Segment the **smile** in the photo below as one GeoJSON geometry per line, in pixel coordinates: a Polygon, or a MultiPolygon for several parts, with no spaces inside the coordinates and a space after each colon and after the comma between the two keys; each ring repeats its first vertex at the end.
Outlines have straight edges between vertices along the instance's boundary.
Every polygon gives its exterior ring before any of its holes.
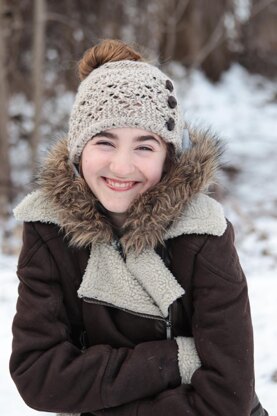
{"type": "Polygon", "coordinates": [[[103,177],[104,180],[106,184],[110,189],[118,191],[126,191],[131,189],[139,182],[131,181],[121,181],[103,177]]]}

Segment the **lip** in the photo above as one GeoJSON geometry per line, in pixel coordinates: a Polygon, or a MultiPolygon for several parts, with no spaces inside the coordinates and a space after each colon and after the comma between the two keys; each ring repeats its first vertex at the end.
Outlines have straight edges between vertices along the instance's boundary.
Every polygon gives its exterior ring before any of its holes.
{"type": "Polygon", "coordinates": [[[137,181],[123,181],[115,179],[105,177],[101,177],[107,187],[112,190],[118,192],[125,192],[130,190],[134,188],[139,182],[137,181]],[[121,184],[121,186],[121,187],[112,185],[110,182],[117,183],[117,184],[121,184]],[[129,184],[129,186],[122,186],[124,184],[129,184]],[[107,181],[111,181],[109,182],[107,181]]]}

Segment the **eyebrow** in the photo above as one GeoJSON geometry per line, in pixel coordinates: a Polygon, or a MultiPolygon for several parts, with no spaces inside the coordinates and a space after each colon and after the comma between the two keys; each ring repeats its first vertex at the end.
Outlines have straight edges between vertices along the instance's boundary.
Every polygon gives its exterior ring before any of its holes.
{"type": "MultiPolygon", "coordinates": [[[[161,145],[161,143],[158,139],[151,135],[144,135],[140,136],[135,137],[135,141],[140,142],[151,141],[149,140],[154,141],[160,145],[161,145]]],[[[115,134],[110,132],[104,131],[98,132],[100,133],[95,134],[93,138],[99,136],[101,136],[113,139],[118,139],[118,136],[115,134]]]]}

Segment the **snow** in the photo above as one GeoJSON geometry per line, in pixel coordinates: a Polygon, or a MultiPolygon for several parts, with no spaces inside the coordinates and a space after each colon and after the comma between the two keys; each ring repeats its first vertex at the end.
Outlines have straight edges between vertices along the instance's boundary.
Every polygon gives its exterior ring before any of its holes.
{"type": "Polygon", "coordinates": [[[0,286],[0,305],[1,327],[0,331],[1,347],[0,374],[3,374],[0,378],[0,405],[2,414],[11,416],[50,415],[50,413],[38,412],[28,407],[23,401],[19,395],[15,386],[9,374],[8,365],[11,348],[11,340],[12,336],[11,331],[11,325],[13,317],[15,313],[17,292],[17,283],[16,274],[17,258],[13,256],[7,256],[0,254],[1,285],[0,286]]]}
{"type": "MultiPolygon", "coordinates": [[[[221,136],[227,145],[225,164],[239,168],[234,180],[230,181],[226,173],[221,176],[224,193],[223,204],[227,215],[234,224],[237,238],[237,246],[243,268],[247,277],[254,329],[255,345],[256,391],[262,403],[272,416],[277,414],[277,355],[275,351],[277,343],[277,326],[273,323],[277,316],[277,304],[276,300],[277,286],[277,215],[276,211],[277,191],[275,172],[277,164],[276,126],[277,112],[277,84],[258,75],[251,75],[239,65],[234,65],[224,75],[220,83],[212,85],[201,72],[195,71],[189,74],[177,65],[172,65],[171,69],[178,85],[181,94],[185,117],[191,124],[209,126],[221,136]]],[[[11,346],[11,322],[14,314],[17,292],[16,257],[0,254],[1,283],[0,288],[0,311],[2,322],[0,335],[2,341],[0,367],[0,400],[2,412],[11,416],[25,416],[37,414],[46,415],[28,408],[18,394],[8,372],[8,362],[11,346]]],[[[64,101],[66,107],[71,98],[67,96],[64,101]]],[[[240,1],[239,4],[245,7],[249,3],[240,1]]],[[[68,109],[61,108],[61,115],[68,109]]],[[[30,114],[33,110],[27,107],[30,114]]],[[[63,103],[61,95],[60,106],[63,103]]]]}
{"type": "Polygon", "coordinates": [[[235,12],[237,17],[241,22],[245,22],[249,19],[251,10],[252,0],[235,0],[235,12]]]}

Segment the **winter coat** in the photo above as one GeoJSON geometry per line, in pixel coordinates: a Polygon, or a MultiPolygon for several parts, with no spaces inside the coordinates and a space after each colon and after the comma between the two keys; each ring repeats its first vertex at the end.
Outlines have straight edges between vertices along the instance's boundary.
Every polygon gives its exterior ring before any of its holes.
{"type": "Polygon", "coordinates": [[[168,415],[217,416],[249,416],[253,407],[254,387],[252,327],[246,281],[234,245],[234,236],[231,224],[226,221],[221,206],[203,193],[217,168],[219,151],[218,143],[206,134],[192,134],[193,146],[182,157],[177,167],[156,186],[139,197],[129,213],[123,237],[116,238],[110,223],[83,179],[76,177],[70,165],[65,141],[61,141],[53,150],[46,162],[40,176],[40,188],[25,198],[15,211],[16,217],[25,222],[22,249],[18,263],[19,295],[13,326],[13,349],[10,362],[11,374],[21,395],[28,405],[38,410],[83,415],[132,416],[168,415]]]}

